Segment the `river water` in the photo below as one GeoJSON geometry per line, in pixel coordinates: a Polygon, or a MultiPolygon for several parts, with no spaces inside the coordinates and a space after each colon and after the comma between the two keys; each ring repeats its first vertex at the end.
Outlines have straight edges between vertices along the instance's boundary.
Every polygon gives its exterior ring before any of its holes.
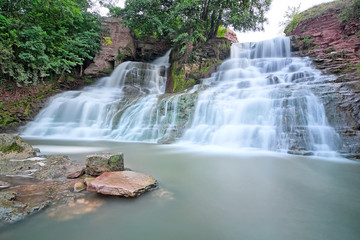
{"type": "Polygon", "coordinates": [[[254,151],[238,152],[204,147],[193,148],[176,145],[162,145],[139,143],[98,142],[43,140],[28,140],[28,142],[41,149],[43,154],[59,153],[69,155],[74,161],[83,162],[87,153],[102,151],[125,152],[125,166],[134,170],[152,175],[159,181],[159,189],[147,193],[136,199],[100,196],[94,193],[90,193],[74,202],[47,209],[18,223],[0,229],[0,239],[29,239],[33,240],[60,239],[138,239],[165,240],[202,239],[206,240],[235,239],[279,240],[281,239],[306,240],[357,240],[360,236],[360,164],[348,160],[297,156],[277,153],[254,151]]]}
{"type": "Polygon", "coordinates": [[[181,240],[185,239],[208,240],[230,239],[259,240],[356,240],[360,239],[360,163],[340,158],[336,150],[340,142],[337,134],[328,123],[323,105],[311,90],[318,84],[329,79],[311,66],[311,59],[291,57],[289,38],[278,38],[258,43],[242,43],[233,45],[231,58],[223,63],[217,72],[190,91],[172,95],[164,94],[166,77],[166,56],[153,64],[127,62],[119,66],[112,75],[83,90],[67,92],[55,97],[38,116],[22,133],[29,143],[41,149],[43,154],[68,154],[74,162],[84,163],[86,154],[103,151],[125,152],[125,167],[152,175],[159,181],[159,188],[136,199],[100,196],[95,193],[88,193],[74,202],[50,208],[21,222],[0,229],[0,239],[62,239],[118,239],[181,240]],[[172,145],[160,145],[156,142],[172,142],[172,145]],[[305,154],[314,156],[298,156],[285,153],[305,154]]]}

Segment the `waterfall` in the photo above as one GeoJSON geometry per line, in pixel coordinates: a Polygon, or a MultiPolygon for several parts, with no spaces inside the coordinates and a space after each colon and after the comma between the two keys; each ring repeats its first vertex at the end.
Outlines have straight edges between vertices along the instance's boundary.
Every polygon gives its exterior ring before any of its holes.
{"type": "Polygon", "coordinates": [[[151,63],[127,62],[123,63],[117,67],[109,77],[102,78],[94,85],[79,91],[69,91],[56,96],[51,101],[39,114],[34,121],[28,124],[22,134],[28,137],[38,137],[64,139],[105,139],[123,141],[138,141],[155,142],[162,138],[169,138],[169,129],[163,125],[173,128],[174,114],[169,117],[161,115],[163,110],[159,109],[159,105],[167,108],[174,108],[173,98],[160,100],[158,96],[165,93],[166,76],[170,51],[165,56],[151,63]],[[162,130],[157,126],[163,126],[162,130]]]}
{"type": "Polygon", "coordinates": [[[317,154],[328,153],[335,149],[338,142],[338,137],[333,128],[328,125],[327,120],[323,106],[312,92],[310,85],[321,80],[319,72],[311,67],[311,61],[307,58],[301,58],[291,57],[289,38],[276,38],[271,40],[255,43],[241,43],[232,45],[231,58],[222,64],[219,71],[211,78],[207,80],[207,84],[213,86],[199,94],[192,125],[185,133],[182,139],[183,142],[238,148],[251,148],[300,154],[317,154]]]}
{"type": "Polygon", "coordinates": [[[151,63],[127,62],[120,64],[109,77],[102,78],[95,84],[80,91],[71,91],[55,96],[36,118],[33,122],[29,123],[22,134],[27,137],[69,139],[100,139],[120,141],[137,141],[159,143],[170,143],[174,142],[220,146],[238,149],[258,149],[299,154],[328,154],[337,149],[338,137],[333,128],[328,124],[323,105],[311,90],[312,86],[322,81],[321,73],[312,67],[310,58],[291,57],[289,38],[275,38],[275,39],[254,43],[240,43],[232,45],[231,58],[223,62],[216,73],[189,91],[176,94],[164,94],[169,52],[163,57],[151,63]]]}

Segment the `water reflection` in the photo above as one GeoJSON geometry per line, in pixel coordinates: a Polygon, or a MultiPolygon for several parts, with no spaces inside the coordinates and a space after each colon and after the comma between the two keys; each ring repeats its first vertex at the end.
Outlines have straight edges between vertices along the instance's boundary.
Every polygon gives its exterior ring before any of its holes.
{"type": "MultiPolygon", "coordinates": [[[[186,239],[207,240],[225,239],[230,240],[246,239],[267,240],[340,240],[358,240],[360,235],[359,223],[360,219],[360,164],[335,161],[319,161],[319,158],[252,151],[247,153],[212,151],[200,148],[191,151],[185,147],[169,145],[163,146],[150,144],[105,142],[72,142],[63,143],[59,141],[50,145],[85,146],[103,147],[112,152],[124,151],[126,167],[155,176],[159,183],[159,189],[145,194],[135,199],[103,196],[96,194],[90,194],[58,207],[53,211],[39,213],[19,223],[0,229],[0,238],[5,240],[22,239],[48,240],[50,235],[52,240],[75,239],[97,240],[102,239],[131,239],[182,240],[186,239]]],[[[71,154],[71,160],[74,156],[84,161],[85,154],[71,154]]],[[[36,145],[46,145],[44,141],[38,141],[36,145]]],[[[54,147],[54,153],[59,154],[54,147]]]]}
{"type": "Polygon", "coordinates": [[[64,204],[61,204],[53,208],[49,209],[49,211],[47,215],[48,217],[56,219],[58,221],[66,221],[79,217],[79,216],[93,212],[95,212],[99,207],[103,205],[105,201],[100,199],[94,198],[82,198],[78,199],[75,199],[68,202],[64,204]]]}
{"type": "Polygon", "coordinates": [[[157,189],[151,192],[152,196],[153,197],[157,199],[164,200],[173,200],[175,199],[174,194],[174,193],[169,191],[165,189],[160,187],[160,188],[157,189]]]}

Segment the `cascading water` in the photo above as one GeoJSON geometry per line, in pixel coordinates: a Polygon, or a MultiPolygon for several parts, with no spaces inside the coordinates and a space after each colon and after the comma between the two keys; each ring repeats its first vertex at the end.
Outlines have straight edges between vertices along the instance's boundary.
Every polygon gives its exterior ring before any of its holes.
{"type": "Polygon", "coordinates": [[[116,68],[110,77],[101,79],[98,83],[81,91],[72,91],[57,95],[32,123],[28,124],[22,135],[30,137],[40,137],[66,139],[104,139],[120,141],[173,142],[179,139],[183,143],[189,143],[249,149],[250,148],[302,154],[332,153],[338,142],[338,137],[334,130],[328,125],[323,106],[311,91],[312,84],[322,80],[320,72],[312,68],[310,59],[291,57],[290,40],[286,38],[276,38],[262,42],[233,44],[231,51],[231,58],[222,64],[218,72],[191,91],[178,94],[164,94],[165,90],[168,54],[151,64],[132,62],[123,63],[116,68]]]}
{"type": "Polygon", "coordinates": [[[170,50],[165,56],[157,60],[151,64],[135,62],[126,62],[118,66],[114,71],[110,77],[106,77],[102,79],[96,84],[86,88],[81,91],[70,91],[56,96],[45,109],[44,108],[34,121],[27,125],[23,135],[30,137],[40,137],[64,139],[108,139],[122,141],[140,141],[155,142],[161,138],[167,138],[170,131],[166,126],[173,129],[174,114],[167,114],[167,109],[161,109],[157,106],[162,106],[168,108],[173,108],[175,97],[168,99],[159,99],[159,95],[164,93],[165,89],[167,67],[170,50]],[[165,116],[162,115],[165,110],[165,116]]]}
{"type": "Polygon", "coordinates": [[[290,56],[290,38],[276,38],[271,40],[255,43],[242,43],[233,45],[231,51],[231,58],[222,64],[219,71],[211,78],[207,80],[206,85],[216,85],[200,93],[198,100],[192,125],[184,134],[182,141],[186,142],[215,145],[236,148],[250,148],[304,154],[316,154],[329,153],[336,148],[338,137],[333,128],[328,125],[327,120],[323,106],[310,90],[311,83],[321,80],[320,72],[310,67],[311,61],[306,58],[296,58],[290,56]]]}

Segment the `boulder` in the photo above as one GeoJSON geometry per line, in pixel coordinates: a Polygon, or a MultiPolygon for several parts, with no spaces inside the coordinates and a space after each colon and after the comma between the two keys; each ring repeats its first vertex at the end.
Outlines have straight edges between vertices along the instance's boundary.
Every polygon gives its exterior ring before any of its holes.
{"type": "Polygon", "coordinates": [[[113,153],[102,153],[100,154],[88,155],[86,159],[86,167],[85,171],[87,175],[96,176],[98,176],[104,172],[121,171],[125,170],[124,169],[124,164],[123,153],[111,154],[113,153]]]}
{"type": "Polygon", "coordinates": [[[67,176],[68,179],[72,179],[77,178],[81,176],[85,173],[85,167],[73,165],[77,167],[73,167],[72,171],[67,176]]]}
{"type": "Polygon", "coordinates": [[[87,191],[94,191],[102,194],[109,195],[114,195],[128,197],[136,197],[149,190],[156,187],[156,180],[152,176],[144,174],[131,171],[119,171],[117,172],[106,172],[101,175],[94,180],[89,183],[87,187],[87,191]]]}
{"type": "Polygon", "coordinates": [[[0,159],[23,159],[35,156],[35,150],[29,144],[25,143],[21,137],[20,136],[16,136],[9,134],[0,134],[0,159]]]}

